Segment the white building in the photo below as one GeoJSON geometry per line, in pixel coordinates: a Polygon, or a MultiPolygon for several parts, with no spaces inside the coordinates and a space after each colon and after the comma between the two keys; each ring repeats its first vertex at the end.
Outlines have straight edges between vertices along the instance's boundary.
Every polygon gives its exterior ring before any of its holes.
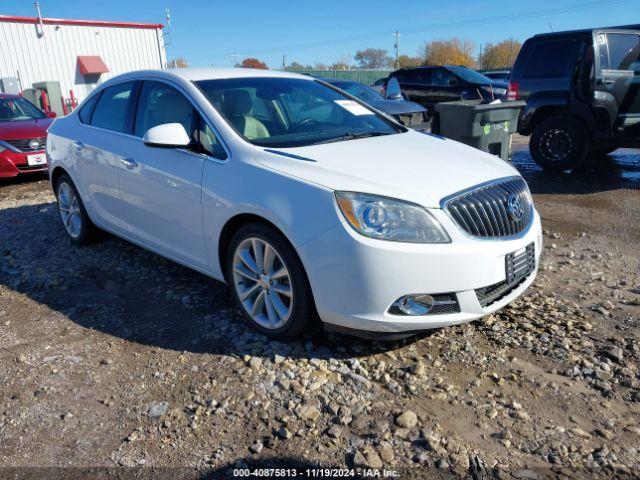
{"type": "Polygon", "coordinates": [[[143,69],[159,69],[167,66],[162,24],[97,21],[11,16],[0,15],[0,79],[17,78],[20,91],[26,90],[41,82],[60,82],[60,96],[67,100],[72,96],[80,101],[101,82],[120,73],[143,69]]]}

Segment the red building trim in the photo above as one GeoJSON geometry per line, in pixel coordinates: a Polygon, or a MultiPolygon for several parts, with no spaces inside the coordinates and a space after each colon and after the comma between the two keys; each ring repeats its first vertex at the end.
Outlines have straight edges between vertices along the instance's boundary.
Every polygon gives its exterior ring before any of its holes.
{"type": "MultiPolygon", "coordinates": [[[[90,26],[99,27],[127,28],[150,29],[161,29],[165,26],[162,24],[141,23],[133,22],[118,22],[110,21],[88,20],[68,19],[42,18],[42,23],[46,25],[90,26]]],[[[38,24],[40,20],[36,17],[11,16],[7,15],[0,15],[0,22],[10,22],[19,23],[38,24]]]]}
{"type": "Polygon", "coordinates": [[[100,56],[93,55],[95,56],[78,56],[77,61],[82,75],[97,75],[110,72],[108,68],[100,56]]]}

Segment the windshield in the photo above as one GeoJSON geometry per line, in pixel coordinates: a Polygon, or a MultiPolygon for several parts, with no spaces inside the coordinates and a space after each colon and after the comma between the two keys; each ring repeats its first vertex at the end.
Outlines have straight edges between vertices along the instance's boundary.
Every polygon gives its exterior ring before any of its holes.
{"type": "Polygon", "coordinates": [[[355,82],[332,82],[333,85],[364,101],[364,102],[385,100],[378,92],[365,85],[355,82]]]}
{"type": "Polygon", "coordinates": [[[358,137],[393,134],[405,131],[363,105],[316,81],[291,78],[262,78],[207,79],[196,83],[213,105],[237,132],[254,145],[274,147],[298,147],[331,141],[350,140],[358,137]]]}
{"type": "Polygon", "coordinates": [[[468,82],[474,84],[487,85],[492,83],[492,80],[486,76],[479,73],[474,70],[465,67],[449,66],[447,69],[459,77],[468,82]]]}
{"type": "Polygon", "coordinates": [[[30,102],[23,98],[0,98],[0,121],[16,121],[47,118],[42,112],[30,102]]]}

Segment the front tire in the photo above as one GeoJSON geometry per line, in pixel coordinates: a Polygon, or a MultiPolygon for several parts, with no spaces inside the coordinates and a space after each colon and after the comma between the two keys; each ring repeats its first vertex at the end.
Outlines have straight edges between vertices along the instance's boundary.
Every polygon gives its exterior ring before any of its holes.
{"type": "Polygon", "coordinates": [[[232,238],[226,256],[226,270],[233,297],[246,322],[253,328],[272,338],[282,340],[298,337],[306,329],[314,315],[315,309],[308,280],[302,264],[295,251],[286,239],[277,231],[265,225],[259,224],[249,224],[240,228],[232,238]]]}
{"type": "Polygon", "coordinates": [[[55,192],[57,200],[59,213],[64,228],[67,235],[72,242],[77,245],[84,245],[89,243],[94,237],[96,232],[96,228],[91,221],[88,216],[76,187],[70,177],[66,174],[62,174],[58,179],[55,188],[55,192]]]}
{"type": "Polygon", "coordinates": [[[530,140],[530,152],[535,162],[543,168],[548,170],[563,171],[579,167],[587,157],[589,152],[589,138],[584,125],[574,118],[565,116],[555,116],[542,121],[535,127],[530,140]]]}

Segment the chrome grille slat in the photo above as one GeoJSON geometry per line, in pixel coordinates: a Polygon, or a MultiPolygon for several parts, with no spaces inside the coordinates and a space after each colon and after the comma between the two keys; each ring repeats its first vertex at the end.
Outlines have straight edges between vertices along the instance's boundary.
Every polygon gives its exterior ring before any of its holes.
{"type": "Polygon", "coordinates": [[[490,207],[496,221],[496,224],[498,227],[499,234],[502,236],[506,235],[507,228],[505,223],[502,217],[502,213],[500,209],[499,202],[499,198],[497,198],[493,192],[487,190],[481,193],[488,199],[490,207]]]}
{"type": "Polygon", "coordinates": [[[525,181],[520,177],[511,177],[480,185],[448,197],[442,201],[442,207],[465,233],[474,237],[485,238],[501,238],[517,236],[527,230],[533,218],[533,205],[525,181]],[[518,199],[523,212],[522,218],[518,219],[513,215],[514,205],[518,199]],[[508,213],[511,207],[512,214],[508,213]]]}
{"type": "Polygon", "coordinates": [[[491,232],[493,236],[501,236],[500,223],[497,218],[493,209],[493,204],[490,198],[486,194],[486,193],[480,190],[479,195],[483,200],[482,205],[488,220],[491,228],[491,232]],[[491,217],[487,214],[487,210],[491,213],[491,217]]]}
{"type": "Polygon", "coordinates": [[[22,152],[27,152],[44,150],[46,145],[46,136],[42,137],[36,137],[24,139],[19,139],[3,140],[14,148],[22,152]],[[39,147],[35,149],[31,148],[29,144],[33,140],[37,140],[39,143],[39,147]]]}
{"type": "Polygon", "coordinates": [[[470,231],[471,231],[473,235],[478,235],[480,234],[479,230],[476,225],[471,214],[469,213],[469,209],[466,203],[467,202],[461,201],[460,203],[461,211],[464,216],[466,221],[471,227],[470,231]]]}

